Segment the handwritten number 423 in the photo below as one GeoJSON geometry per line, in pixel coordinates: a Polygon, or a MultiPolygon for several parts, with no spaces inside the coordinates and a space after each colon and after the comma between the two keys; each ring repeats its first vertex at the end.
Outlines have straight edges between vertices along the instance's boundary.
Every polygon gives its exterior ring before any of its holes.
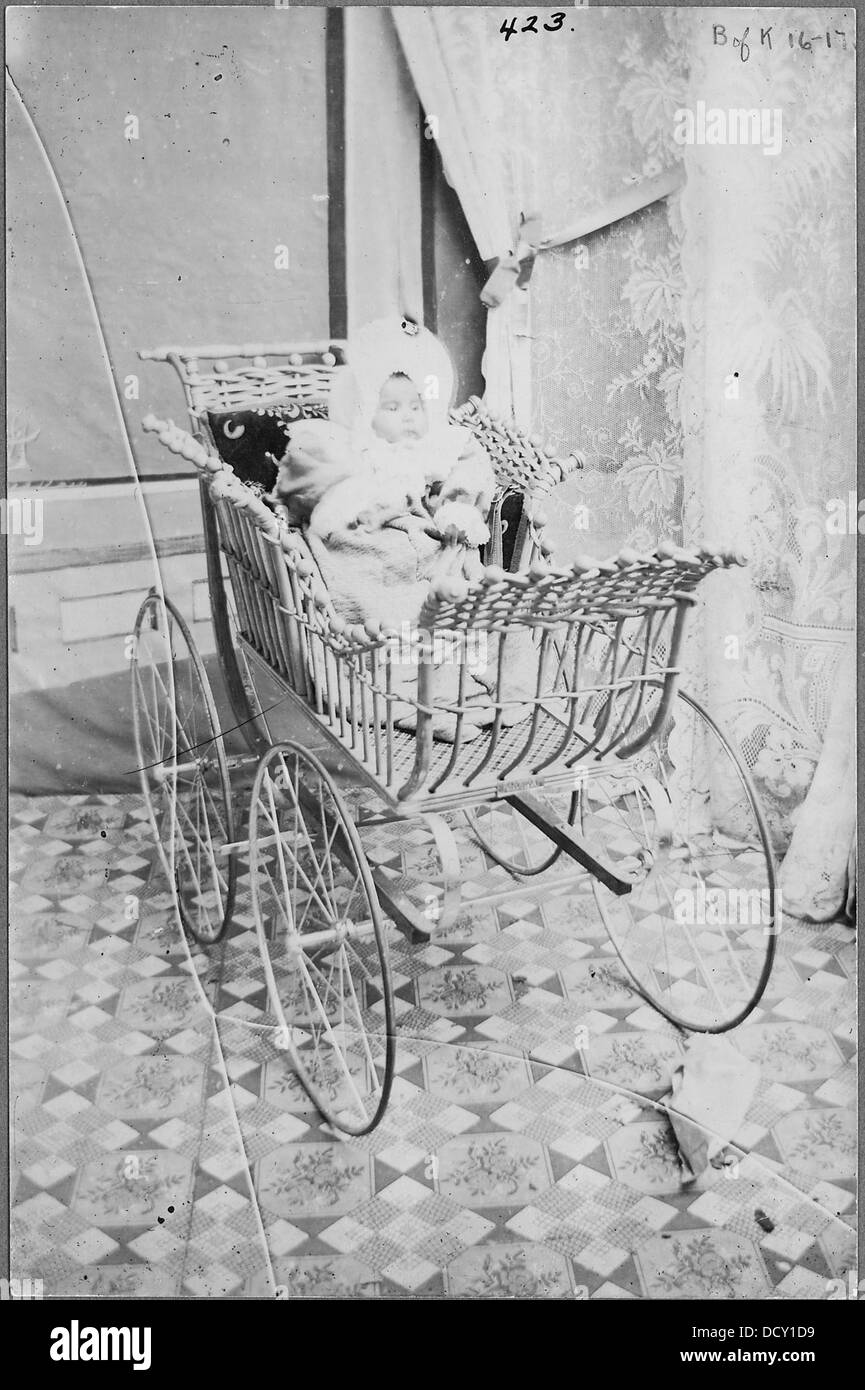
{"type": "MultiPolygon", "coordinates": [[[[520,30],[516,28],[517,22],[516,17],[503,21],[499,32],[504,34],[506,42],[515,32],[528,33],[538,33],[537,23],[538,15],[530,15],[520,30]]],[[[555,32],[561,29],[566,17],[565,12],[555,12],[551,17],[552,22],[543,24],[543,29],[549,32],[555,32]]]]}

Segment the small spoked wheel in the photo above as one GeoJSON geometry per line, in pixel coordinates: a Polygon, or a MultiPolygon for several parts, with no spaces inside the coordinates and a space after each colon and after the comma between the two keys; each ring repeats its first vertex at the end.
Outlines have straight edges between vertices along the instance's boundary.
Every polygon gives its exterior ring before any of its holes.
{"type": "Polygon", "coordinates": [[[673,1024],[695,1032],[720,1033],[741,1023],[759,1002],[770,975],[775,949],[775,889],[772,850],[763,814],[746,768],[730,743],[708,714],[689,695],[677,694],[663,732],[619,768],[587,777],[579,790],[581,830],[593,850],[633,887],[620,897],[593,879],[596,898],[613,946],[640,993],[673,1024]]]}
{"type": "Polygon", "coordinates": [[[137,616],[131,660],[133,727],[140,781],[168,881],[174,888],[176,904],[183,928],[200,943],[209,944],[219,940],[233,912],[237,869],[235,856],[222,854],[223,846],[236,841],[229,772],[211,687],[203,663],[184,620],[174,605],[153,592],[144,600],[137,616]]]}
{"type": "Polygon", "coordinates": [[[386,936],[377,895],[360,839],[347,805],[323,763],[299,743],[276,743],[260,760],[252,790],[249,829],[249,852],[252,904],[269,994],[277,1025],[277,1045],[284,1049],[305,1091],[332,1127],[357,1136],[371,1131],[383,1116],[392,1084],[395,1060],[394,1006],[386,936]]]}
{"type": "MultiPolygon", "coordinates": [[[[516,876],[534,876],[545,872],[557,862],[563,851],[552,843],[549,837],[504,801],[492,801],[464,811],[472,835],[485,852],[494,862],[516,876]]],[[[539,799],[544,800],[565,824],[574,826],[579,810],[579,801],[576,792],[560,792],[540,793],[539,799]]]]}

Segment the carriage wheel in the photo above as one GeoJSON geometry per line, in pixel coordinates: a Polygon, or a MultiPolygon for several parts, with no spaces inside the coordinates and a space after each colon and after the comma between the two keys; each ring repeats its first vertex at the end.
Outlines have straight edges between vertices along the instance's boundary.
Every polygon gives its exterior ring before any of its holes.
{"type": "Polygon", "coordinates": [[[736,751],[706,712],[689,695],[677,694],[664,732],[613,774],[587,778],[579,794],[582,833],[599,855],[634,886],[619,898],[593,878],[594,893],[614,948],[640,993],[672,1023],[689,1030],[716,1034],[740,1024],[759,1002],[768,980],[775,952],[775,893],[773,859],[764,818],[749,776],[736,751]]]}
{"type": "Polygon", "coordinates": [[[236,858],[221,854],[222,846],[236,840],[228,766],[209,680],[185,621],[172,603],[151,592],[144,601],[137,616],[131,665],[133,726],[140,781],[169,883],[174,885],[178,912],[184,929],[202,944],[218,941],[232,915],[236,886],[236,858]]]}
{"type": "Polygon", "coordinates": [[[300,744],[280,741],[259,762],[250,801],[249,850],[253,909],[270,997],[278,1026],[278,1045],[286,1051],[307,1094],[334,1128],[358,1136],[374,1129],[384,1112],[392,1084],[395,1059],[394,1006],[387,945],[381,911],[363,848],[348,807],[324,765],[300,744]]]}
{"type": "MultiPolygon", "coordinates": [[[[468,809],[464,813],[472,834],[490,858],[511,873],[520,876],[534,876],[542,873],[554,865],[563,852],[560,847],[552,846],[549,837],[505,802],[494,801],[468,809]]],[[[568,792],[539,793],[539,799],[546,801],[566,824],[573,826],[579,811],[579,800],[576,793],[568,792]]]]}

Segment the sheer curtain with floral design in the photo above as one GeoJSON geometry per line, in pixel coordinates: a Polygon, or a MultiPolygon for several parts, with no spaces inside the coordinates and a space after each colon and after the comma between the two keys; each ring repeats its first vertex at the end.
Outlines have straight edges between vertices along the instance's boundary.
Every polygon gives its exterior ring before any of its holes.
{"type": "MultiPolygon", "coordinates": [[[[438,142],[446,175],[457,192],[481,257],[490,262],[518,251],[521,218],[540,211],[545,240],[581,219],[599,228],[611,221],[610,207],[682,157],[672,140],[645,142],[633,96],[619,114],[610,110],[610,93],[640,70],[653,87],[670,129],[679,91],[664,88],[671,41],[663,24],[651,10],[572,12],[563,24],[552,9],[537,14],[538,33],[519,31],[529,18],[523,15],[510,39],[500,31],[513,14],[498,8],[445,7],[393,8],[396,28],[427,116],[428,130],[438,142]]],[[[488,404],[530,426],[533,417],[532,394],[543,374],[536,369],[537,337],[547,332],[544,308],[546,293],[517,289],[489,314],[484,371],[488,404]]],[[[543,277],[546,254],[537,259],[534,275],[543,277]]],[[[665,118],[656,113],[659,130],[665,118]]]]}
{"type": "Polygon", "coordinates": [[[685,322],[683,416],[683,523],[685,539],[708,532],[746,544],[749,566],[715,587],[705,611],[703,665],[712,707],[730,730],[749,762],[779,851],[787,850],[781,880],[786,911],[820,920],[835,915],[851,891],[855,800],[853,636],[855,535],[836,518],[855,483],[855,58],[851,43],[855,18],[849,11],[776,9],[693,12],[689,28],[689,108],[769,111],[781,142],[776,154],[757,145],[694,143],[685,147],[686,182],[681,203],[685,322]],[[751,44],[746,62],[732,45],[715,43],[716,23],[730,36],[771,32],[770,42],[751,44]]]}
{"type": "Polygon", "coordinates": [[[427,116],[434,115],[445,172],[458,192],[480,252],[486,260],[514,251],[521,214],[539,213],[550,244],[536,258],[529,292],[517,290],[489,314],[485,375],[493,408],[514,410],[558,450],[581,449],[587,466],[552,502],[550,522],[559,555],[608,554],[624,543],[646,548],[665,535],[685,542],[713,535],[750,551],[747,569],[710,578],[689,648],[688,684],[730,731],[753,772],[784,867],[785,908],[805,916],[825,918],[844,906],[854,810],[851,719],[853,676],[846,662],[852,624],[854,536],[827,531],[827,503],[852,489],[855,457],[853,46],[788,43],[787,33],[853,31],[852,16],[828,10],[574,9],[563,24],[541,11],[536,32],[501,34],[505,10],[443,7],[392,12],[427,116]],[[677,111],[704,108],[781,109],[783,140],[775,156],[756,146],[676,143],[677,111]],[[652,202],[653,181],[681,169],[682,190],[652,202]],[[773,46],[732,44],[746,25],[754,36],[771,27],[773,46]],[[550,234],[580,223],[587,233],[569,240],[550,234]],[[632,207],[622,216],[622,198],[630,189],[632,207]]]}

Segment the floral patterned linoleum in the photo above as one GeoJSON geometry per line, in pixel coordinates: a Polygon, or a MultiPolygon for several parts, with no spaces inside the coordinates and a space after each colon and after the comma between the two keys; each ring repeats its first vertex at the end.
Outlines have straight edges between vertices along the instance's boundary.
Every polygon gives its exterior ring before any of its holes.
{"type": "MultiPolygon", "coordinates": [[[[46,1296],[308,1297],[822,1299],[855,1263],[854,944],[849,927],[785,921],[767,996],[731,1040],[762,1067],[763,1078],[738,1139],[737,1167],[683,1186],[672,1131],[659,1104],[683,1045],[679,1034],[631,992],[599,926],[587,882],[562,874],[519,887],[466,842],[466,908],[453,928],[426,944],[411,946],[393,931],[391,947],[400,1037],[391,1106],[378,1129],[361,1140],[339,1141],[324,1127],[264,1029],[266,998],[243,880],[235,920],[223,946],[189,954],[178,934],[142,808],[137,797],[17,798],[12,802],[12,1274],[43,1278],[46,1296]]],[[[407,872],[430,848],[416,831],[389,849],[393,867],[407,872]]]]}

